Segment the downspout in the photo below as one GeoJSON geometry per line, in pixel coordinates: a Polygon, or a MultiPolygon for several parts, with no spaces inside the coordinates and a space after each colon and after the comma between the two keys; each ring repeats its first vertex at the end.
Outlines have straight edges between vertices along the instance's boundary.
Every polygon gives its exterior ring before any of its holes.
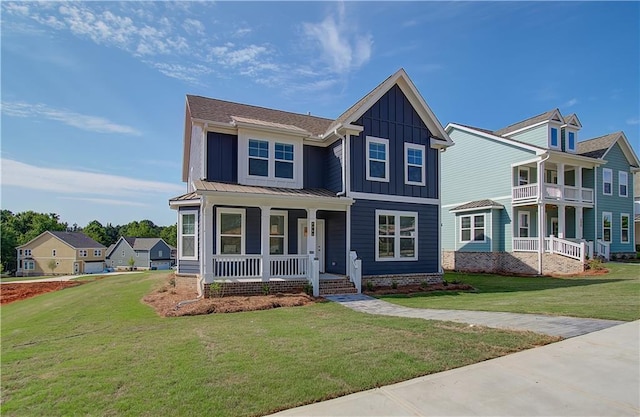
{"type": "Polygon", "coordinates": [[[199,276],[197,282],[197,288],[198,294],[197,298],[188,300],[185,300],[178,302],[175,309],[177,310],[183,306],[186,305],[193,303],[198,301],[203,297],[204,293],[203,285],[204,281],[204,276],[199,276]]]}
{"type": "Polygon", "coordinates": [[[543,265],[544,243],[544,236],[545,224],[544,213],[545,205],[542,197],[543,193],[544,175],[541,169],[544,162],[550,158],[550,154],[547,153],[546,157],[537,162],[538,176],[538,246],[539,244],[538,253],[538,272],[541,276],[543,273],[543,265]]]}

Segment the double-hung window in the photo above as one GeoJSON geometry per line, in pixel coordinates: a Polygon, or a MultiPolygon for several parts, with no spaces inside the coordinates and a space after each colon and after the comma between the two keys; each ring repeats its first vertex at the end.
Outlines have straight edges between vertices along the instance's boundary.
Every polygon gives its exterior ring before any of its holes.
{"type": "Polygon", "coordinates": [[[576,147],[576,145],[575,132],[569,131],[567,134],[567,146],[568,150],[573,151],[575,151],[576,147]]]}
{"type": "Polygon", "coordinates": [[[102,253],[102,250],[100,249],[94,249],[94,257],[100,257],[102,253]]]}
{"type": "Polygon", "coordinates": [[[261,140],[250,139],[248,147],[249,155],[249,175],[268,177],[269,155],[269,142],[261,140]]]}
{"type": "Polygon", "coordinates": [[[485,214],[480,214],[478,215],[468,215],[460,217],[460,242],[485,242],[485,214]]]}
{"type": "Polygon", "coordinates": [[[376,261],[394,261],[417,260],[418,256],[417,246],[418,240],[418,214],[415,212],[401,212],[376,210],[376,261]]]}
{"type": "Polygon", "coordinates": [[[197,226],[197,214],[194,210],[189,212],[182,212],[180,218],[179,233],[180,231],[179,247],[180,259],[191,260],[196,260],[198,257],[197,238],[196,233],[198,229],[197,226]]]}
{"type": "Polygon", "coordinates": [[[623,213],[622,215],[621,213],[621,240],[620,238],[621,243],[629,243],[630,239],[629,238],[629,228],[630,218],[629,214],[627,214],[623,213]]]}
{"type": "Polygon", "coordinates": [[[603,170],[603,191],[602,191],[604,195],[612,195],[613,178],[613,174],[611,169],[605,168],[603,170]]]}
{"type": "Polygon", "coordinates": [[[553,127],[551,128],[550,129],[550,146],[553,148],[558,148],[559,146],[558,129],[553,127]]]}
{"type": "Polygon", "coordinates": [[[611,242],[612,240],[612,213],[610,212],[603,212],[602,217],[602,232],[603,240],[606,242],[611,242]]]}
{"type": "Polygon", "coordinates": [[[35,268],[35,263],[36,262],[27,260],[24,264],[24,269],[27,270],[34,270],[35,268]]]}
{"type": "Polygon", "coordinates": [[[409,185],[416,185],[425,186],[425,146],[423,145],[409,143],[405,143],[405,183],[409,185]]]}
{"type": "Polygon", "coordinates": [[[366,179],[372,181],[389,182],[389,143],[388,139],[366,136],[366,179]]]}
{"type": "Polygon", "coordinates": [[[30,249],[25,249],[24,252],[25,257],[29,257],[32,256],[32,250],[30,249]]]}
{"type": "Polygon", "coordinates": [[[619,171],[619,180],[618,182],[619,188],[618,192],[620,197],[628,197],[628,173],[624,171],[619,171]]]}
{"type": "Polygon", "coordinates": [[[270,216],[269,232],[270,236],[270,254],[275,255],[281,255],[286,254],[286,232],[287,218],[286,213],[272,213],[270,216]]]}
{"type": "Polygon", "coordinates": [[[237,255],[244,254],[245,222],[245,209],[240,209],[220,208],[218,211],[218,231],[218,254],[222,254],[229,255],[233,254],[237,255]]]}
{"type": "Polygon", "coordinates": [[[291,144],[275,143],[275,177],[280,178],[293,179],[294,171],[294,146],[291,144]]]}
{"type": "Polygon", "coordinates": [[[55,257],[57,256],[57,252],[56,249],[52,249],[52,255],[50,256],[55,257]]]}
{"type": "Polygon", "coordinates": [[[79,256],[82,257],[87,257],[87,250],[81,249],[83,250],[79,250],[79,256]]]}
{"type": "Polygon", "coordinates": [[[530,222],[529,219],[529,212],[519,212],[518,217],[518,237],[529,237],[530,222]]]}

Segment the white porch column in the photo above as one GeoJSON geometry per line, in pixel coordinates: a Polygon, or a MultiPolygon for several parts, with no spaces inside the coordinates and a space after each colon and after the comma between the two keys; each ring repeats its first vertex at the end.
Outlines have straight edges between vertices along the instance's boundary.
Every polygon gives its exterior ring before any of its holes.
{"type": "Polygon", "coordinates": [[[262,281],[268,282],[270,278],[270,228],[270,213],[271,207],[267,206],[261,206],[261,244],[262,266],[262,281]]]}
{"type": "Polygon", "coordinates": [[[558,166],[557,178],[558,182],[558,187],[560,188],[561,192],[561,197],[564,201],[565,195],[565,187],[564,189],[565,183],[565,165],[564,163],[560,163],[556,166],[558,166]]]}
{"type": "Polygon", "coordinates": [[[578,166],[576,168],[576,186],[578,190],[578,201],[582,201],[583,197],[582,196],[582,167],[578,166]]]}
{"type": "Polygon", "coordinates": [[[214,279],[213,252],[213,240],[215,239],[216,233],[213,226],[213,204],[206,198],[203,199],[201,214],[200,241],[202,242],[201,249],[201,274],[204,278],[204,283],[213,283],[214,279]]]}
{"type": "Polygon", "coordinates": [[[576,226],[575,224],[576,235],[576,239],[583,239],[583,207],[579,206],[578,205],[575,209],[576,214],[575,218],[576,226]]]}
{"type": "Polygon", "coordinates": [[[316,251],[316,223],[317,209],[313,208],[307,210],[307,248],[308,254],[313,254],[315,259],[316,251]]]}
{"type": "Polygon", "coordinates": [[[537,206],[538,210],[537,216],[538,224],[538,273],[543,274],[543,258],[545,237],[544,239],[545,231],[545,205],[543,197],[544,195],[544,176],[545,164],[543,159],[538,165],[538,182],[539,186],[538,193],[538,202],[537,206]]]}
{"type": "Polygon", "coordinates": [[[558,205],[558,238],[563,239],[565,238],[565,219],[566,209],[564,205],[558,205]]]}

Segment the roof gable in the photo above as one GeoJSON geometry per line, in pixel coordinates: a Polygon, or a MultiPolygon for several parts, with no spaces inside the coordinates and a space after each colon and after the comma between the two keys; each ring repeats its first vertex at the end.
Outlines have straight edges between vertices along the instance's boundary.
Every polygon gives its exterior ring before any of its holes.
{"type": "Polygon", "coordinates": [[[500,136],[504,136],[524,129],[544,122],[553,121],[562,124],[566,123],[559,110],[556,108],[543,113],[513,124],[501,129],[495,131],[494,134],[500,136]]]}
{"type": "Polygon", "coordinates": [[[446,131],[449,133],[455,129],[468,133],[470,133],[485,138],[498,142],[524,149],[538,153],[545,151],[545,149],[531,144],[507,137],[499,136],[490,130],[473,127],[455,123],[449,123],[446,127],[446,131]]]}
{"type": "Polygon", "coordinates": [[[404,69],[400,68],[397,72],[390,76],[341,115],[331,125],[327,131],[328,133],[341,125],[349,125],[357,120],[389,91],[393,86],[397,85],[411,104],[440,146],[451,146],[453,143],[436,117],[418,91],[414,84],[408,76],[404,69]]]}
{"type": "Polygon", "coordinates": [[[86,248],[91,249],[96,248],[101,249],[106,247],[91,238],[80,232],[54,231],[46,232],[51,234],[61,241],[65,243],[71,247],[75,249],[84,249],[86,248]]]}
{"type": "Polygon", "coordinates": [[[578,154],[599,159],[605,159],[607,154],[616,143],[618,143],[626,158],[630,165],[636,167],[640,167],[640,162],[632,147],[630,145],[623,131],[619,131],[584,141],[578,143],[578,154]]]}
{"type": "Polygon", "coordinates": [[[576,114],[574,113],[564,117],[565,125],[573,127],[578,129],[582,128],[581,122],[579,120],[576,114]]]}

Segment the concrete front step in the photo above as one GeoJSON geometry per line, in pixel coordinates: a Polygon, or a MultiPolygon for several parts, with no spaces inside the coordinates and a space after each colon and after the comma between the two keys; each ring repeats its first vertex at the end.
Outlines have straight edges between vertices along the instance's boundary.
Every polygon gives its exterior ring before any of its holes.
{"type": "Polygon", "coordinates": [[[320,283],[319,294],[322,295],[351,294],[356,294],[357,290],[351,281],[347,279],[341,279],[337,280],[321,280],[320,283]]]}

